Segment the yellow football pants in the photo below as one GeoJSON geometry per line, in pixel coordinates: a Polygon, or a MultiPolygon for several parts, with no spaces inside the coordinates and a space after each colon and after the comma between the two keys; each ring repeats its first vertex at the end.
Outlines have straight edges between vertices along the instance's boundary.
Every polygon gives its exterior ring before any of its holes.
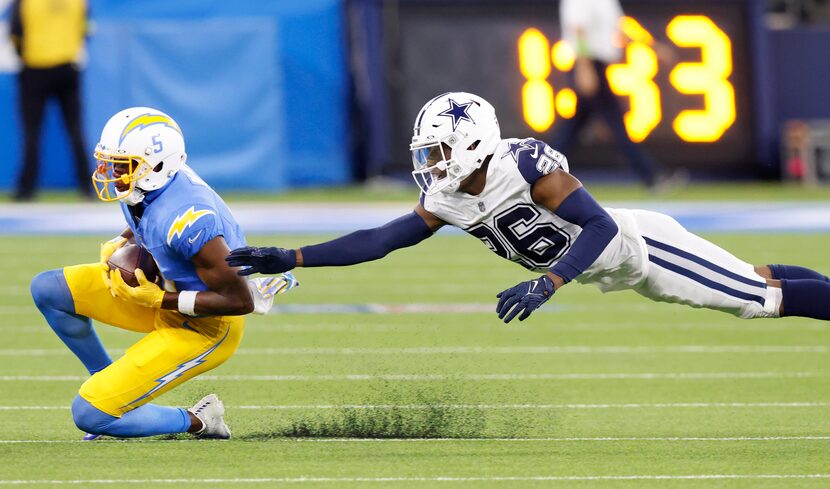
{"type": "Polygon", "coordinates": [[[141,307],[112,296],[105,282],[98,263],[64,267],[64,274],[75,304],[75,313],[101,322],[132,331],[146,333],[143,338],[127,350],[123,356],[104,369],[91,376],[80,388],[79,394],[99,410],[116,417],[144,404],[182,383],[221,364],[234,353],[242,339],[244,324],[243,316],[188,317],[175,311],[141,307]]]}

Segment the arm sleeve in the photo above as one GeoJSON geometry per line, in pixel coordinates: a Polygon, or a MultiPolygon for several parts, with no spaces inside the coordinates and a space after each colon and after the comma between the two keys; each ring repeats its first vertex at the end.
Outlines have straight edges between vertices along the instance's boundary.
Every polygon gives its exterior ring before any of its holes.
{"type": "Polygon", "coordinates": [[[423,218],[416,213],[412,212],[377,228],[357,231],[324,243],[302,247],[303,267],[309,267],[350,265],[378,259],[397,249],[412,246],[431,236],[433,232],[427,225],[423,218]]]}
{"type": "Polygon", "coordinates": [[[618,232],[618,227],[611,217],[594,199],[586,189],[580,187],[569,195],[562,203],[555,213],[562,218],[581,227],[582,231],[569,250],[550,270],[554,274],[562,278],[567,284],[593,264],[618,232]]]}

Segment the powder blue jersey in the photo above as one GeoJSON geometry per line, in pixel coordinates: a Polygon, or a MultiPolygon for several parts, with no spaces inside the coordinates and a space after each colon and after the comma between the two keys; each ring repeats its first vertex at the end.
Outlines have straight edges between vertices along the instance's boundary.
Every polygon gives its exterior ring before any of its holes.
{"type": "Polygon", "coordinates": [[[225,203],[192,169],[185,165],[166,186],[156,191],[148,192],[143,201],[135,206],[144,210],[137,219],[134,213],[126,203],[121,204],[126,221],[133,232],[137,243],[152,254],[168,286],[171,282],[177,291],[188,290],[203,291],[209,289],[198,276],[191,260],[207,242],[218,236],[223,236],[230,249],[246,246],[244,234],[225,203]]]}

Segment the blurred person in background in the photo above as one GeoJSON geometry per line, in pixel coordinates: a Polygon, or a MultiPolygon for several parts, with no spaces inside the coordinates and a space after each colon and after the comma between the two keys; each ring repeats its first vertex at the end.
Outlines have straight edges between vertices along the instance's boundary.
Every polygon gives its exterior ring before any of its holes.
{"type": "MultiPolygon", "coordinates": [[[[662,174],[652,158],[630,139],[625,126],[623,110],[617,97],[611,90],[606,74],[607,66],[621,61],[623,44],[630,41],[620,28],[620,23],[624,15],[619,0],[560,0],[560,20],[563,39],[573,47],[576,57],[573,73],[573,83],[578,99],[576,111],[573,117],[564,121],[562,126],[554,136],[552,146],[562,153],[567,153],[571,144],[592,114],[598,113],[602,116],[612,133],[617,144],[642,182],[652,191],[660,191],[683,182],[686,178],[682,173],[662,174]]],[[[653,47],[661,60],[669,60],[673,56],[668,47],[656,42],[653,47]]]]}
{"type": "Polygon", "coordinates": [[[19,77],[20,109],[23,132],[23,162],[13,199],[20,201],[34,200],[39,169],[39,154],[40,136],[45,106],[48,99],[54,96],[59,101],[64,122],[71,142],[75,163],[75,173],[81,194],[86,198],[94,198],[88,175],[90,170],[85,153],[85,147],[81,122],[80,77],[79,59],[82,53],[88,29],[88,8],[86,0],[15,0],[12,6],[11,27],[11,40],[22,61],[22,67],[19,77]]]}

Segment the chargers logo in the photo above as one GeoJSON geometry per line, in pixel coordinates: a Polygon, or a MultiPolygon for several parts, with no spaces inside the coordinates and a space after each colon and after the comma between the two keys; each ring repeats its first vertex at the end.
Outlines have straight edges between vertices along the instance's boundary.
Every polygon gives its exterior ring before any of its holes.
{"type": "Polygon", "coordinates": [[[119,146],[127,136],[136,129],[142,129],[151,125],[162,124],[175,130],[181,134],[181,131],[177,124],[170,118],[164,115],[147,113],[139,116],[129,122],[122,132],[119,139],[119,146]]]}
{"type": "Polygon", "coordinates": [[[167,243],[169,246],[175,237],[181,237],[186,229],[194,225],[197,220],[206,215],[215,215],[215,212],[208,210],[195,211],[195,206],[191,206],[186,212],[176,217],[176,218],[169,229],[167,236],[167,243]]]}

